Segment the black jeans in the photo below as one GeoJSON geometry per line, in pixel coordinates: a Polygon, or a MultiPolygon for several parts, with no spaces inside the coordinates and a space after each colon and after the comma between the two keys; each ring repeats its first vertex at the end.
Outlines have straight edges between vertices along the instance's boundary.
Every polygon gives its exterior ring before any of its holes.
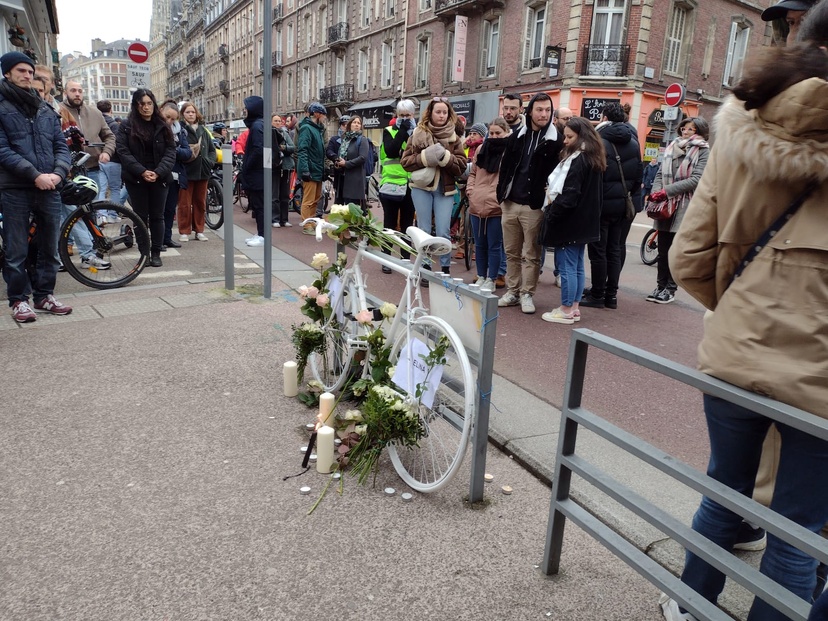
{"type": "Polygon", "coordinates": [[[172,239],[172,230],[174,221],[177,211],[179,188],[178,182],[174,181],[169,184],[164,213],[164,231],[163,240],[165,244],[172,239]]]}
{"type": "Polygon", "coordinates": [[[673,279],[669,266],[668,253],[672,245],[676,233],[659,230],[657,238],[658,251],[657,266],[657,284],[659,289],[666,289],[672,293],[676,293],[677,285],[673,279]]]}
{"type": "Polygon", "coordinates": [[[632,222],[621,216],[602,217],[600,224],[600,240],[589,244],[588,249],[591,271],[591,289],[593,298],[616,297],[621,273],[626,258],[626,239],[630,230],[632,222]]]}
{"type": "Polygon", "coordinates": [[[257,229],[257,236],[264,237],[264,198],[263,191],[259,190],[250,190],[246,190],[248,202],[250,207],[253,212],[256,221],[257,229]]]}
{"type": "MultiPolygon", "coordinates": [[[[385,228],[401,232],[404,234],[409,226],[413,225],[415,213],[415,210],[411,196],[411,191],[409,187],[406,192],[405,197],[401,200],[391,200],[379,194],[380,201],[384,211],[384,222],[383,224],[385,228]]],[[[410,253],[401,250],[401,257],[405,259],[410,258],[410,253]]],[[[387,255],[389,250],[383,250],[387,255]]]]}
{"type": "Polygon", "coordinates": [[[160,252],[164,240],[165,228],[165,221],[164,216],[168,189],[168,185],[160,182],[148,183],[139,183],[125,182],[132,208],[141,219],[148,223],[152,253],[160,252]]]}
{"type": "Polygon", "coordinates": [[[280,170],[273,172],[272,181],[272,223],[286,224],[288,219],[290,192],[289,184],[291,171],[280,170]]]}

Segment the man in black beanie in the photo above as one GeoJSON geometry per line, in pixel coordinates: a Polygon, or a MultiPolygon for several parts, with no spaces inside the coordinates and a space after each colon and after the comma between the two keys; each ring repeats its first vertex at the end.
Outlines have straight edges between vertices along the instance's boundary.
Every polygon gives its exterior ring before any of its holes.
{"type": "Polygon", "coordinates": [[[61,214],[61,203],[57,188],[70,172],[70,157],[58,117],[47,103],[41,99],[32,87],[35,63],[27,56],[18,52],[9,52],[0,57],[0,68],[5,78],[0,83],[0,201],[3,206],[4,241],[6,258],[3,270],[9,302],[14,320],[20,323],[36,321],[36,314],[28,302],[32,294],[34,299],[34,309],[57,315],[66,315],[72,312],[72,308],[57,301],[53,294],[59,265],[58,248],[61,214]],[[33,214],[37,220],[38,259],[34,278],[30,280],[27,270],[29,219],[33,214]]]}

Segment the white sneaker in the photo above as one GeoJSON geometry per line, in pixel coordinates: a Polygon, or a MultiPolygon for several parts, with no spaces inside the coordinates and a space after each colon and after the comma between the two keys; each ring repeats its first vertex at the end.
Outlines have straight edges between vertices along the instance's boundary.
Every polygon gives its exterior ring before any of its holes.
{"type": "Polygon", "coordinates": [[[511,292],[507,291],[498,301],[498,306],[501,307],[515,306],[515,305],[519,304],[519,300],[518,296],[511,292]]]}
{"type": "Polygon", "coordinates": [[[189,241],[189,235],[181,234],[179,236],[179,242],[183,243],[189,241]]]}
{"type": "Polygon", "coordinates": [[[199,241],[209,241],[208,237],[203,233],[196,233],[196,239],[199,241]]]}
{"type": "Polygon", "coordinates": [[[522,312],[526,314],[534,314],[536,309],[534,305],[532,295],[527,293],[522,293],[520,296],[520,304],[522,312]]]}
{"type": "Polygon", "coordinates": [[[555,277],[555,286],[559,288],[561,288],[561,277],[562,276],[558,275],[556,276],[555,277]]]}
{"type": "Polygon", "coordinates": [[[293,225],[288,222],[285,223],[280,226],[285,227],[293,227],[291,226],[293,225]]]}
{"type": "Polygon", "coordinates": [[[662,593],[659,599],[659,605],[662,609],[662,613],[666,621],[697,621],[695,617],[689,613],[684,613],[680,612],[678,604],[675,600],[671,599],[667,594],[662,593]]]}
{"type": "Polygon", "coordinates": [[[81,263],[81,267],[85,269],[89,269],[93,271],[101,271],[110,269],[111,263],[100,258],[96,255],[90,255],[92,256],[82,258],[81,263]]]}
{"type": "Polygon", "coordinates": [[[246,244],[251,247],[260,247],[264,245],[264,238],[260,236],[255,236],[246,241],[246,244]]]}
{"type": "Polygon", "coordinates": [[[281,224],[277,222],[273,222],[272,225],[273,228],[281,228],[281,224]]]}
{"type": "Polygon", "coordinates": [[[489,278],[486,278],[479,282],[481,292],[488,292],[490,293],[495,291],[495,284],[493,280],[489,278]]]}

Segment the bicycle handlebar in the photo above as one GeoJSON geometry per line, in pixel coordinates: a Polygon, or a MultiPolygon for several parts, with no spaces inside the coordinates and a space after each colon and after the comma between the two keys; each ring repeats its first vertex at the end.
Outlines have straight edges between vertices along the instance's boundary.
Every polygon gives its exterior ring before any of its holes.
{"type": "Polygon", "coordinates": [[[315,224],[316,233],[315,233],[317,242],[321,242],[323,233],[326,230],[335,230],[339,227],[328,222],[322,218],[307,218],[302,223],[303,227],[308,223],[315,224]]]}

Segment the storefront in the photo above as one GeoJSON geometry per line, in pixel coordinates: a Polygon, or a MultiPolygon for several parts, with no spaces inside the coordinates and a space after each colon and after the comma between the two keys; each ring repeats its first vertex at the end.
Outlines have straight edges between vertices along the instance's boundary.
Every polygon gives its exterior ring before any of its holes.
{"type": "Polygon", "coordinates": [[[359,102],[355,104],[348,109],[347,113],[351,115],[357,114],[362,117],[363,127],[363,132],[374,144],[379,145],[382,139],[382,130],[388,126],[395,114],[397,99],[386,99],[377,101],[365,102],[359,102]]]}

